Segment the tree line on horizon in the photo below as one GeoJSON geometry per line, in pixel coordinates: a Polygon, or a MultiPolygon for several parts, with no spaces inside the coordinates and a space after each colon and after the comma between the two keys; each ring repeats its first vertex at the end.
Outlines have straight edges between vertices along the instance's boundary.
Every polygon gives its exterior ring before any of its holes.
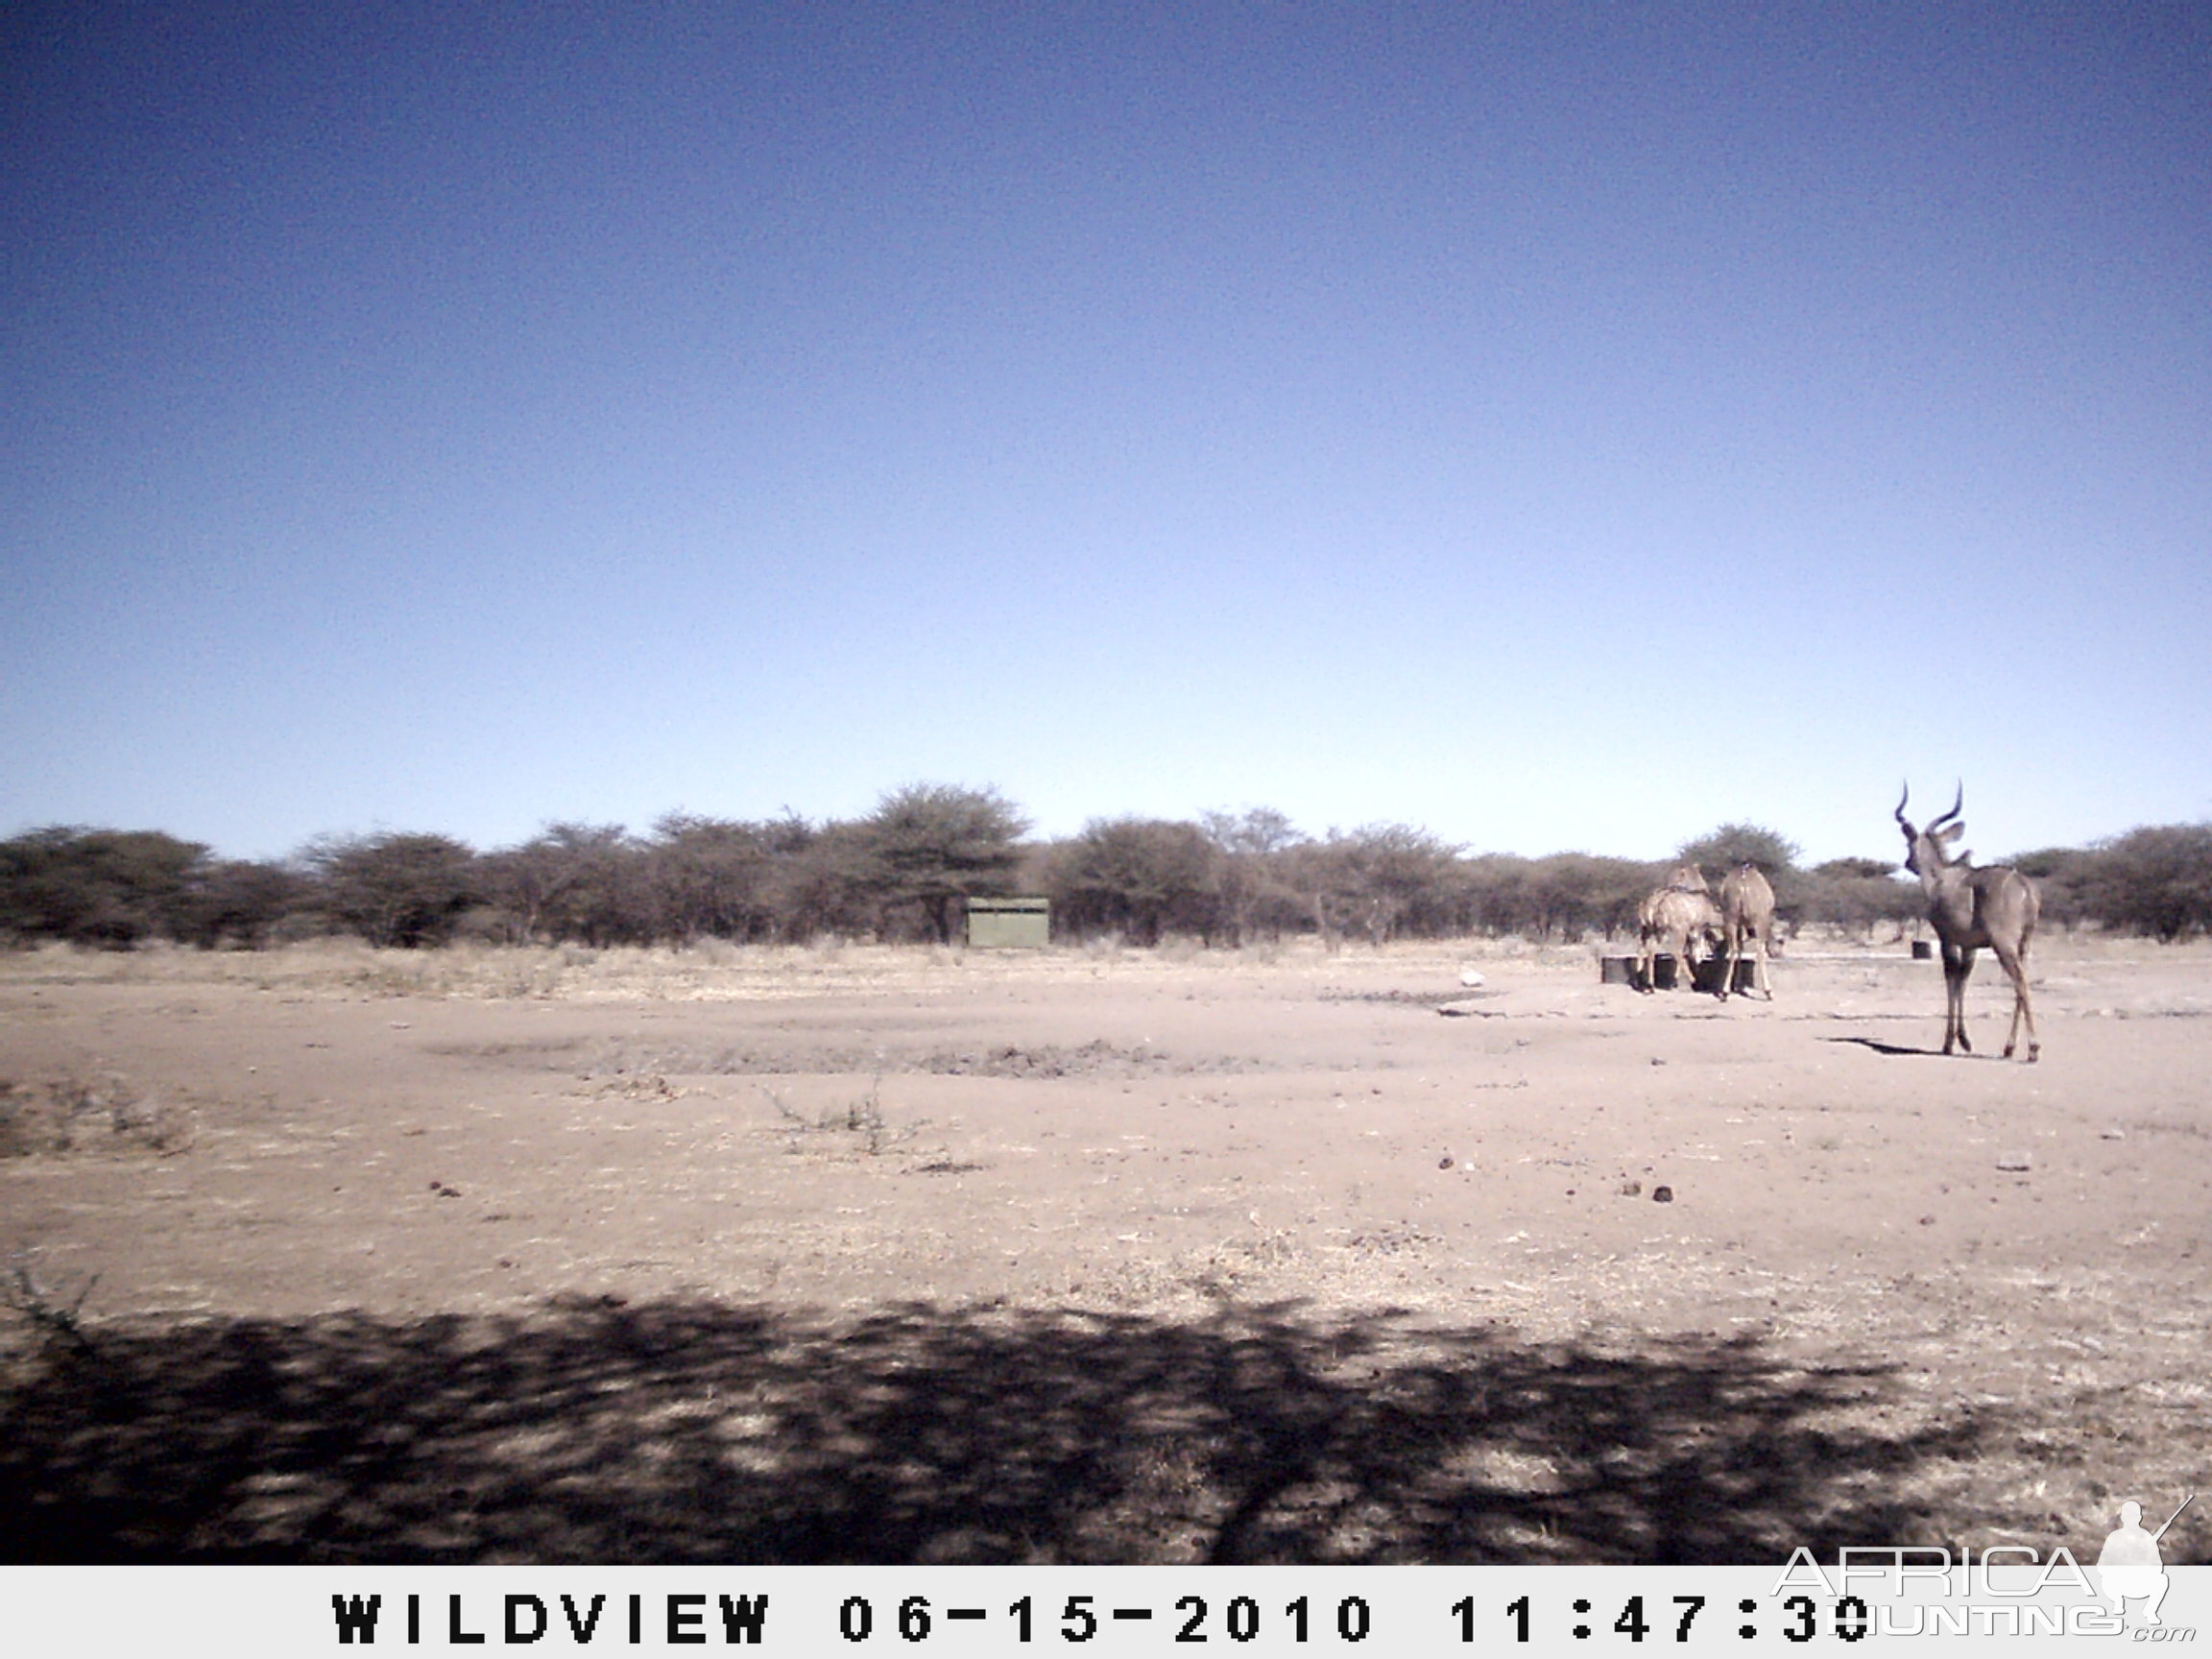
{"type": "MultiPolygon", "coordinates": [[[[1312,935],[1327,943],[1482,936],[1558,941],[1635,932],[1638,903],[1679,862],[1716,873],[1747,861],[1767,871],[1786,927],[1827,926],[1863,935],[1879,923],[1910,926],[1925,913],[1919,888],[1888,861],[1848,857],[1800,869],[1796,845],[1763,826],[1726,823],[1660,864],[1587,854],[1474,854],[1411,826],[1383,824],[1310,836],[1268,807],[1185,820],[1101,817],[1063,841],[1025,841],[1029,821],[995,789],[919,783],[888,792],[863,819],[740,821],[672,812],[640,835],[622,827],[553,822],[526,843],[483,853],[443,833],[398,832],[317,838],[287,860],[230,860],[162,831],[49,826],[0,843],[0,941],[19,947],[54,940],[122,950],[149,941],[251,949],[321,934],[353,934],[379,948],[423,948],[464,937],[510,944],[684,945],[697,942],[805,943],[828,937],[950,944],[961,939],[967,898],[1039,894],[1051,901],[1053,935],[1064,942],[1112,936],[1142,947],[1181,936],[1214,948],[1312,935]]],[[[2041,885],[2045,926],[2095,926],[2169,941],[2212,932],[2212,825],[2144,827],[2089,848],[2042,850],[2011,861],[2041,885]]]]}

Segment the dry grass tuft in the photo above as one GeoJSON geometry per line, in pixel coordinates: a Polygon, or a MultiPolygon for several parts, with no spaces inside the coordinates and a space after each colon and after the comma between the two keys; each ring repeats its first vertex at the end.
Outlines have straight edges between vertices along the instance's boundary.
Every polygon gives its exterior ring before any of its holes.
{"type": "Polygon", "coordinates": [[[180,1103],[150,1097],[121,1076],[111,1075],[95,1079],[69,1076],[30,1085],[0,1080],[0,1158],[53,1154],[153,1151],[166,1156],[188,1148],[194,1137],[191,1112],[180,1103]]]}

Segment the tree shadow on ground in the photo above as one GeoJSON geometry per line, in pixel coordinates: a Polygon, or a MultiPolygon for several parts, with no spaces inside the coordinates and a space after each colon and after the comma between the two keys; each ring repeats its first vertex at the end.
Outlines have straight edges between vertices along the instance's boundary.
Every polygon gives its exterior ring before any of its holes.
{"type": "Polygon", "coordinates": [[[1525,1344],[1492,1329],[1421,1330],[1391,1314],[1328,1322],[1288,1308],[1225,1310],[1206,1319],[902,1307],[849,1323],[696,1300],[637,1305],[565,1300],[523,1316],[223,1320],[94,1330],[89,1350],[57,1344],[23,1361],[0,1401],[0,1559],[12,1561],[681,1562],[1780,1562],[1791,1548],[1911,1538],[1925,1514],[1906,1497],[1924,1463],[1972,1455],[1988,1413],[1911,1432],[1869,1428],[1895,1382],[1882,1367],[1795,1369],[1747,1340],[1651,1339],[1633,1352],[1525,1344]]]}

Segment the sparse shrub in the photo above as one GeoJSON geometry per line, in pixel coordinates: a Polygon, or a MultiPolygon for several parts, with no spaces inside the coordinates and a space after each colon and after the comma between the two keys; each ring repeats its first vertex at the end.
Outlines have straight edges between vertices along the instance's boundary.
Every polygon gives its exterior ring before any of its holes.
{"type": "Polygon", "coordinates": [[[802,1136],[839,1135],[852,1137],[858,1150],[871,1157],[915,1138],[927,1124],[926,1118],[893,1127],[883,1110],[880,1094],[881,1077],[873,1077],[866,1094],[809,1118],[792,1106],[780,1092],[765,1085],[756,1086],[792,1131],[802,1136]]]}
{"type": "Polygon", "coordinates": [[[82,1325],[82,1309],[101,1277],[96,1272],[85,1276],[73,1286],[50,1286],[36,1267],[30,1251],[15,1254],[4,1279],[0,1279],[0,1306],[25,1318],[46,1342],[64,1346],[81,1358],[97,1358],[97,1351],[82,1325]]]}

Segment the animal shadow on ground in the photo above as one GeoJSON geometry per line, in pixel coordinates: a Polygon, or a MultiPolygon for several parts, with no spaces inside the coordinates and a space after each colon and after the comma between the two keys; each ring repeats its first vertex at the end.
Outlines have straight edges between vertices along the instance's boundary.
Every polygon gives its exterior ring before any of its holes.
{"type": "MultiPolygon", "coordinates": [[[[1865,1036],[1840,1036],[1821,1039],[1830,1043],[1863,1046],[1882,1055],[1896,1057],[1942,1057],[1939,1049],[1910,1046],[1886,1043],[1865,1036]]],[[[1982,1056],[1968,1055],[1965,1058],[1982,1058],[1982,1056]]]]}
{"type": "Polygon", "coordinates": [[[1865,1426],[1895,1384],[1884,1367],[1795,1369],[1746,1339],[1649,1339],[1632,1354],[1519,1343],[1490,1329],[1417,1330],[1394,1315],[1316,1321],[1291,1306],[1226,1310],[1202,1319],[902,1307],[853,1323],[702,1301],[566,1301],[516,1316],[242,1318],[94,1328],[90,1352],[51,1343],[0,1371],[0,1559],[14,1562],[709,1563],[1123,1562],[1780,1562],[1791,1548],[1914,1538],[1928,1517],[1907,1495],[1921,1465],[1950,1466],[2005,1427],[1986,1407],[1911,1432],[1865,1426]]]}

